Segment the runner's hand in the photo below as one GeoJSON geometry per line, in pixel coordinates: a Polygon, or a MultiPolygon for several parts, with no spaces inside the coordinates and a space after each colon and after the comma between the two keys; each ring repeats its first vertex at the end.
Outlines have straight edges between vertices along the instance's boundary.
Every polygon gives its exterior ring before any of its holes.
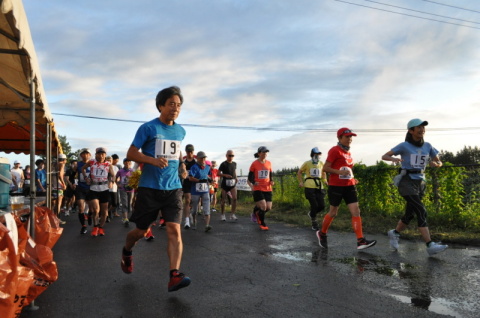
{"type": "Polygon", "coordinates": [[[162,169],[168,166],[168,160],[164,158],[154,158],[154,163],[153,165],[158,167],[162,169]]]}

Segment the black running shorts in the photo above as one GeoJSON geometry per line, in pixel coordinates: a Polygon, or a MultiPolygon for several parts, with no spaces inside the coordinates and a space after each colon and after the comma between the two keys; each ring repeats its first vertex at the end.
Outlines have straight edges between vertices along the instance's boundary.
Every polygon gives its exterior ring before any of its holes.
{"type": "Polygon", "coordinates": [[[182,189],[170,190],[162,190],[140,187],[138,190],[134,208],[130,221],[136,223],[136,228],[143,230],[147,230],[151,223],[155,221],[160,211],[162,212],[162,215],[166,222],[171,222],[179,224],[181,223],[183,208],[183,203],[182,201],[183,193],[182,189]]]}
{"type": "Polygon", "coordinates": [[[87,197],[87,201],[96,200],[98,200],[100,204],[104,203],[108,203],[110,198],[109,190],[101,191],[99,192],[91,190],[88,193],[87,197]]]}
{"type": "Polygon", "coordinates": [[[358,202],[358,198],[357,193],[356,186],[352,185],[353,186],[329,186],[328,189],[328,196],[329,202],[331,206],[338,207],[343,199],[344,199],[347,205],[353,203],[358,202]]]}
{"type": "Polygon", "coordinates": [[[75,190],[75,196],[76,200],[87,200],[87,197],[90,190],[88,188],[84,188],[79,186],[77,186],[75,190]]]}
{"type": "Polygon", "coordinates": [[[255,191],[253,192],[254,202],[256,202],[264,200],[267,202],[272,202],[272,192],[270,191],[265,191],[267,192],[261,191],[255,191]]]}

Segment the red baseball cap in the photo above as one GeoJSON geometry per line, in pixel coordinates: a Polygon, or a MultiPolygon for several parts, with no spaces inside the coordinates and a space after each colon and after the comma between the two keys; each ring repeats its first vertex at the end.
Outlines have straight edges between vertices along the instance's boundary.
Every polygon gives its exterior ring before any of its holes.
{"type": "Polygon", "coordinates": [[[342,127],[344,128],[340,128],[337,132],[337,138],[339,138],[344,135],[347,136],[358,136],[352,130],[346,127],[342,127]]]}

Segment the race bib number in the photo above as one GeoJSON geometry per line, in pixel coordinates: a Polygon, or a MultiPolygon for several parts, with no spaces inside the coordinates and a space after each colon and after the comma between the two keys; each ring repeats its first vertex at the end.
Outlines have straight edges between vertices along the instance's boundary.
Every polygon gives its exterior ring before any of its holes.
{"type": "Polygon", "coordinates": [[[195,187],[196,191],[197,192],[201,193],[205,193],[209,191],[209,188],[207,183],[196,183],[195,187]]]}
{"type": "Polygon", "coordinates": [[[156,140],[155,151],[155,157],[158,158],[164,158],[168,160],[177,160],[179,159],[180,147],[180,141],[162,139],[158,139],[156,140]]]}
{"type": "Polygon", "coordinates": [[[349,174],[347,175],[339,175],[339,179],[345,179],[350,180],[348,179],[353,179],[353,172],[349,167],[343,166],[345,167],[341,167],[340,170],[345,171],[345,170],[349,172],[349,174]]]}
{"type": "Polygon", "coordinates": [[[320,177],[320,169],[316,168],[311,168],[310,171],[310,176],[313,177],[320,177]]]}
{"type": "Polygon", "coordinates": [[[421,170],[425,169],[426,165],[428,161],[429,157],[428,155],[416,154],[411,154],[410,157],[410,161],[411,167],[417,169],[421,169],[421,170]]]}
{"type": "Polygon", "coordinates": [[[269,176],[269,170],[259,170],[258,173],[258,179],[267,179],[269,176]]]}
{"type": "Polygon", "coordinates": [[[224,179],[226,180],[225,184],[226,182],[226,186],[231,187],[235,186],[235,179],[224,179]]]}
{"type": "Polygon", "coordinates": [[[95,181],[106,181],[108,177],[108,167],[102,166],[98,166],[100,167],[92,167],[91,172],[91,178],[95,181]]]}

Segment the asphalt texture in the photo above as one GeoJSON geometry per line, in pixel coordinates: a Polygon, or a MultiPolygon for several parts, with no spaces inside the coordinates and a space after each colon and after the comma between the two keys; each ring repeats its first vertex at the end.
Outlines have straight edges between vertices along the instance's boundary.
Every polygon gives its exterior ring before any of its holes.
{"type": "Polygon", "coordinates": [[[478,317],[479,308],[478,299],[480,288],[479,250],[462,247],[449,249],[435,257],[428,257],[421,242],[403,242],[399,252],[390,250],[387,235],[366,235],[368,239],[378,239],[377,245],[361,252],[356,250],[356,242],[354,233],[329,233],[329,250],[320,248],[314,231],[310,229],[269,222],[270,231],[261,231],[249,218],[241,217],[236,221],[222,222],[218,213],[213,213],[212,220],[213,231],[205,233],[201,216],[197,230],[182,230],[184,249],[181,271],[192,279],[191,285],[175,292],[167,292],[169,272],[166,250],[166,231],[157,227],[153,229],[154,241],[139,241],[134,250],[134,273],[125,275],[120,268],[121,252],[128,230],[117,217],[106,225],[104,237],[91,237],[90,232],[82,236],[76,213],[66,218],[64,233],[53,249],[60,277],[34,301],[38,309],[24,308],[21,318],[67,317],[317,317],[478,317]]]}

